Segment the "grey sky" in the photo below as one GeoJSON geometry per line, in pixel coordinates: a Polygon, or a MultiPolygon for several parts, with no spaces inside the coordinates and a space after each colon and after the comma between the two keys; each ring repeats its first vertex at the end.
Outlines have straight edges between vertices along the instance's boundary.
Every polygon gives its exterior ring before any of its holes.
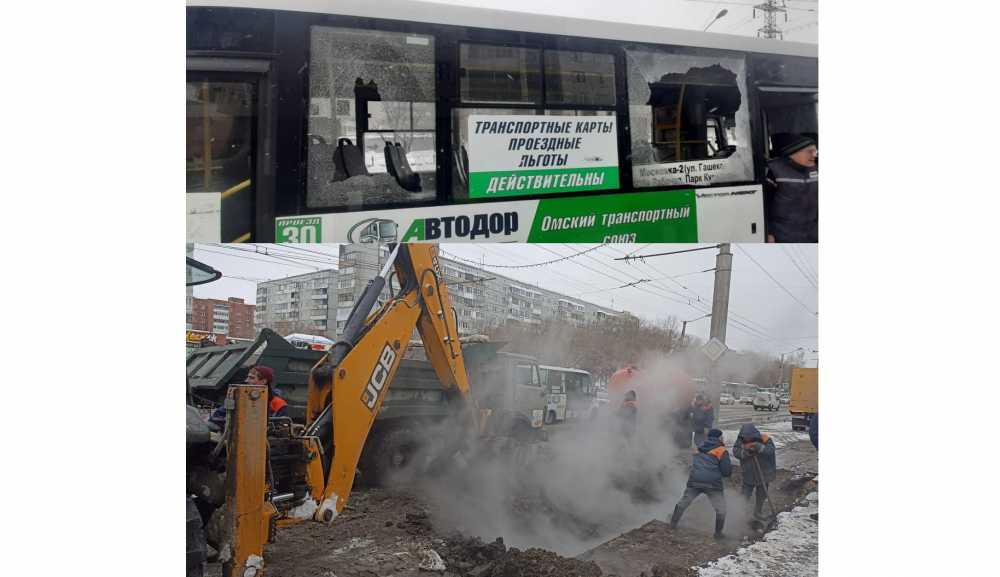
{"type": "MultiPolygon", "coordinates": [[[[490,271],[652,320],[662,320],[672,316],[680,320],[694,320],[710,309],[713,286],[713,272],[700,272],[714,267],[716,249],[649,258],[642,262],[626,262],[613,260],[629,253],[646,255],[707,245],[616,245],[607,245],[567,260],[542,266],[520,269],[484,268],[490,271]],[[651,279],[633,287],[615,288],[642,279],[651,279]]],[[[817,350],[817,291],[813,274],[818,273],[816,245],[733,245],[733,269],[727,342],[732,348],[780,353],[800,347],[817,350]]],[[[311,245],[305,248],[288,245],[196,245],[194,257],[224,272],[223,280],[195,288],[195,296],[209,298],[243,297],[248,304],[255,301],[256,280],[267,280],[336,267],[339,245],[311,245]],[[255,255],[255,250],[268,251],[276,256],[255,255]]],[[[441,245],[446,256],[459,257],[490,265],[521,265],[545,262],[576,253],[595,245],[463,244],[441,245]]],[[[706,339],[710,325],[707,318],[690,322],[687,333],[706,339]]]]}
{"type": "MultiPolygon", "coordinates": [[[[758,10],[756,20],[753,14],[753,5],[763,2],[750,0],[728,0],[716,2],[709,0],[620,0],[613,2],[605,0],[563,0],[544,2],[536,0],[431,0],[438,3],[465,5],[532,13],[581,17],[589,19],[701,30],[723,9],[729,12],[708,29],[712,32],[756,37],[756,32],[764,23],[762,12],[758,10]]],[[[818,33],[818,0],[787,0],[787,23],[782,15],[778,16],[778,27],[786,31],[784,40],[812,43],[817,43],[818,33]]]]}

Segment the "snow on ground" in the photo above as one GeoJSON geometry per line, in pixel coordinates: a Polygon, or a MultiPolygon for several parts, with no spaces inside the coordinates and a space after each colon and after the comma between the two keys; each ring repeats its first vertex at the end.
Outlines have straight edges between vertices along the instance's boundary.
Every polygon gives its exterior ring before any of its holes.
{"type": "Polygon", "coordinates": [[[811,518],[811,514],[818,512],[818,492],[812,492],[806,498],[806,505],[778,514],[778,526],[760,541],[738,550],[736,554],[721,558],[705,567],[698,568],[698,577],[816,577],[818,573],[818,521],[811,518]]]}
{"type": "MultiPolygon", "coordinates": [[[[786,445],[800,441],[809,441],[808,433],[803,431],[792,431],[790,420],[782,422],[769,423],[757,425],[758,429],[769,436],[774,442],[776,448],[781,448],[786,445]]],[[[728,446],[732,446],[738,436],[739,428],[734,429],[723,429],[723,439],[728,446]]]]}

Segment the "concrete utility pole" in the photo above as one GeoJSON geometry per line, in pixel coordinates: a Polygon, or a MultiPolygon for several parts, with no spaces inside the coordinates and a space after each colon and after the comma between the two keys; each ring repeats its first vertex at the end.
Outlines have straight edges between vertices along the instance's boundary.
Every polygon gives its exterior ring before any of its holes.
{"type": "MultiPolygon", "coordinates": [[[[716,338],[725,345],[727,323],[732,264],[732,254],[729,243],[719,244],[719,251],[716,261],[714,290],[711,316],[710,339],[716,338]]],[[[708,393],[711,397],[717,423],[719,410],[719,402],[722,386],[721,380],[716,375],[714,363],[709,367],[709,382],[710,388],[708,393]]]]}
{"type": "Polygon", "coordinates": [[[727,323],[732,263],[732,254],[729,243],[720,244],[720,250],[717,256],[711,318],[710,338],[717,338],[725,344],[727,323]]]}

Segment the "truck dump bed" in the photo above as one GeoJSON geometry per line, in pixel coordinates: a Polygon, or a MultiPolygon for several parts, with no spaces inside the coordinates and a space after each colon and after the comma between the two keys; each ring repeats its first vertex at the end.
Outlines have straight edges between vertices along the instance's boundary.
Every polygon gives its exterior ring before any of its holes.
{"type": "Polygon", "coordinates": [[[189,349],[186,364],[187,383],[195,405],[212,406],[220,404],[230,384],[244,383],[250,367],[259,364],[274,369],[275,385],[289,404],[289,416],[300,422],[304,419],[309,372],[325,353],[320,351],[297,349],[277,333],[265,327],[253,342],[189,349]]]}
{"type": "Polygon", "coordinates": [[[792,425],[794,430],[804,430],[807,426],[807,420],[809,415],[818,413],[818,368],[794,368],[791,374],[789,411],[792,415],[792,425]]]}
{"type": "MultiPolygon", "coordinates": [[[[186,370],[189,389],[196,405],[207,407],[220,404],[229,385],[244,382],[250,367],[259,364],[271,367],[275,373],[275,384],[288,404],[289,416],[297,422],[303,422],[308,394],[308,379],[310,370],[323,356],[325,352],[296,348],[274,331],[264,328],[253,343],[246,343],[190,349],[187,357],[186,370]]],[[[444,415],[443,389],[431,365],[424,355],[422,346],[411,346],[382,405],[378,418],[407,417],[434,417],[444,415]]],[[[496,357],[498,352],[506,343],[463,343],[463,352],[470,377],[483,365],[496,357]]]]}

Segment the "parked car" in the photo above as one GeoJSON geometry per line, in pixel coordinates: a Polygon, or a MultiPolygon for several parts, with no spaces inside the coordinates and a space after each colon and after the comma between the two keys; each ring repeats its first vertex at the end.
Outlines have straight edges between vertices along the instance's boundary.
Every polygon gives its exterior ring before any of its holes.
{"type": "Polygon", "coordinates": [[[780,402],[776,394],[771,392],[758,392],[754,397],[752,402],[754,410],[763,410],[778,411],[780,408],[780,402]]]}
{"type": "Polygon", "coordinates": [[[735,400],[733,396],[727,393],[721,393],[719,401],[720,405],[731,405],[735,403],[735,400]]]}
{"type": "Polygon", "coordinates": [[[749,405],[753,404],[753,397],[748,395],[744,396],[740,399],[740,404],[749,405]]]}
{"type": "Polygon", "coordinates": [[[790,397],[786,395],[779,396],[779,400],[782,405],[788,405],[790,402],[790,397]]]}

